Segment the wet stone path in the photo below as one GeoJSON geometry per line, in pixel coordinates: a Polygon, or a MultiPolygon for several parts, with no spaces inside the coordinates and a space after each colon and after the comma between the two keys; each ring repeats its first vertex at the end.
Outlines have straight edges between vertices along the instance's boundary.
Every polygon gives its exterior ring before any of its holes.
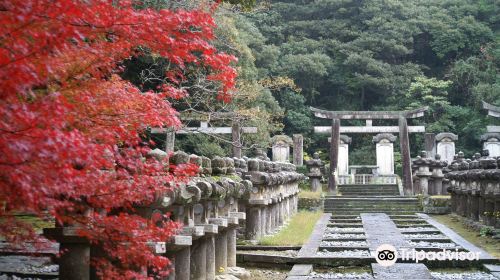
{"type": "Polygon", "coordinates": [[[301,249],[296,259],[296,264],[286,280],[358,279],[436,279],[440,280],[459,279],[481,280],[486,279],[496,279],[498,267],[493,265],[488,268],[485,264],[499,261],[457,235],[453,231],[424,214],[402,215],[389,215],[382,213],[362,213],[358,215],[338,215],[324,214],[318,222],[309,240],[301,249]],[[387,267],[379,265],[375,258],[377,248],[383,244],[388,244],[394,246],[398,252],[402,249],[410,251],[440,252],[444,249],[461,252],[468,252],[481,251],[480,261],[471,262],[466,260],[449,262],[431,261],[424,261],[417,263],[412,259],[401,260],[401,255],[395,264],[387,267]],[[457,272],[432,270],[436,267],[447,268],[463,267],[457,272]],[[351,272],[348,268],[354,268],[351,272]]]}
{"type": "Polygon", "coordinates": [[[359,216],[361,216],[363,227],[365,231],[366,238],[370,251],[375,252],[378,247],[383,244],[389,244],[393,246],[397,249],[404,248],[410,248],[412,247],[409,243],[404,237],[396,225],[387,214],[381,213],[363,213],[359,216]]]}

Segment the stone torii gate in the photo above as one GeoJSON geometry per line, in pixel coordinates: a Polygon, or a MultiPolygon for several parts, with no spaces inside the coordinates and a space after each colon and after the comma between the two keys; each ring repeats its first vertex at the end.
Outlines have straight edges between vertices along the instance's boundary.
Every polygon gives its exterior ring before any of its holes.
{"type": "Polygon", "coordinates": [[[232,157],[242,158],[242,152],[241,133],[257,133],[257,127],[241,127],[239,120],[246,118],[241,116],[240,116],[233,112],[215,112],[204,114],[196,113],[185,113],[181,114],[181,121],[199,121],[200,125],[197,127],[191,127],[185,126],[176,131],[171,128],[151,128],[151,134],[165,134],[165,151],[168,152],[174,151],[175,135],[178,134],[195,134],[200,133],[209,134],[231,134],[232,138],[232,157]],[[209,126],[210,120],[221,121],[228,120],[232,120],[232,125],[227,127],[213,127],[209,126]]]}
{"type": "Polygon", "coordinates": [[[330,152],[330,170],[328,186],[330,192],[336,191],[336,182],[334,173],[338,165],[338,160],[340,133],[394,133],[399,132],[399,139],[402,158],[403,176],[403,186],[405,194],[412,194],[413,187],[409,141],[409,133],[421,133],[425,132],[425,126],[408,126],[407,121],[408,118],[417,118],[423,116],[428,107],[424,107],[413,110],[403,111],[328,111],[309,107],[316,117],[326,119],[332,119],[332,126],[318,126],[313,128],[315,133],[331,133],[330,152]],[[361,119],[366,120],[366,126],[357,127],[355,126],[347,126],[341,127],[340,120],[352,120],[354,119],[361,119]],[[386,120],[393,119],[398,120],[398,126],[372,126],[372,119],[379,119],[386,120]]]}

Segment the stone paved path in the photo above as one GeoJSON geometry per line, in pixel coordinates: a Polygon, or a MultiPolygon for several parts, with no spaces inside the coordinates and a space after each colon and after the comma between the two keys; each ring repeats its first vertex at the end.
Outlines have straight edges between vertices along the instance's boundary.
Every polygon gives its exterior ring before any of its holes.
{"type": "Polygon", "coordinates": [[[412,247],[404,237],[399,230],[396,225],[387,214],[381,213],[362,213],[361,215],[364,231],[365,229],[366,240],[368,244],[369,249],[374,252],[380,245],[384,244],[388,244],[393,245],[396,249],[405,248],[410,248],[412,247]]]}

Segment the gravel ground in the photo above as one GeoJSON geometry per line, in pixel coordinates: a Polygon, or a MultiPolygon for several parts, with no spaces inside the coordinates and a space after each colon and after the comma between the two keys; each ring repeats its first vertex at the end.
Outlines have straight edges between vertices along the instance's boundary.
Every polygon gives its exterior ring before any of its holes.
{"type": "Polygon", "coordinates": [[[404,234],[404,237],[407,239],[422,239],[429,238],[435,239],[439,238],[439,239],[443,238],[447,238],[445,235],[441,234],[428,234],[415,233],[411,234],[404,234]]]}
{"type": "Polygon", "coordinates": [[[366,236],[363,234],[350,234],[352,233],[347,234],[331,233],[325,233],[323,236],[324,239],[328,238],[337,239],[342,239],[359,238],[364,238],[365,240],[366,236]]]}
{"type": "Polygon", "coordinates": [[[368,273],[320,273],[312,272],[308,278],[309,279],[373,279],[372,275],[368,273]]]}
{"type": "Polygon", "coordinates": [[[42,280],[42,278],[38,278],[24,277],[11,276],[3,274],[0,274],[0,280],[42,280]]]}
{"type": "Polygon", "coordinates": [[[497,280],[497,278],[490,274],[483,272],[474,272],[452,273],[431,272],[431,276],[432,275],[434,279],[441,280],[450,280],[454,279],[467,280],[497,280]]]}
{"type": "Polygon", "coordinates": [[[258,268],[246,268],[251,274],[251,279],[254,280],[285,280],[289,271],[290,270],[278,270],[274,269],[258,268]]]}
{"type": "Polygon", "coordinates": [[[398,229],[402,232],[406,232],[421,231],[425,231],[434,230],[432,231],[438,230],[434,227],[411,227],[409,228],[400,228],[398,229]]]}
{"type": "Polygon", "coordinates": [[[246,253],[251,254],[266,255],[281,256],[292,257],[296,257],[298,253],[298,251],[294,250],[275,251],[269,250],[241,250],[237,252],[239,253],[237,254],[242,254],[246,253]]]}
{"type": "Polygon", "coordinates": [[[329,251],[325,249],[322,250],[317,252],[317,255],[321,256],[338,257],[370,257],[370,254],[368,250],[351,250],[333,251],[329,251]]]}
{"type": "Polygon", "coordinates": [[[328,246],[347,247],[352,247],[350,246],[359,247],[365,247],[367,246],[367,242],[363,241],[322,241],[321,245],[319,246],[328,246]]]}
{"type": "Polygon", "coordinates": [[[354,228],[344,227],[346,228],[338,227],[334,227],[332,228],[327,228],[326,233],[344,232],[358,232],[363,233],[364,231],[362,227],[358,228],[354,228]]]}
{"type": "Polygon", "coordinates": [[[418,247],[426,247],[445,248],[456,248],[461,247],[457,245],[457,244],[449,242],[446,243],[442,242],[435,242],[419,241],[415,242],[413,241],[409,241],[409,244],[418,247]]]}

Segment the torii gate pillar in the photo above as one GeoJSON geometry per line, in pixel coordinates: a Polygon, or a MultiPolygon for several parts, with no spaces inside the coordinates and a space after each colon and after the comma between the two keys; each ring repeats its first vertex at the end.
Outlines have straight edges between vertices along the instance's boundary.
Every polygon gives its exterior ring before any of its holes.
{"type": "Polygon", "coordinates": [[[407,121],[405,117],[401,116],[399,119],[400,146],[402,161],[402,167],[403,175],[402,173],[403,186],[403,190],[405,195],[413,195],[413,185],[411,165],[411,158],[409,144],[409,138],[407,121]]]}
{"type": "Polygon", "coordinates": [[[328,182],[328,191],[332,193],[336,193],[337,183],[335,179],[335,174],[337,174],[339,149],[340,135],[340,119],[333,119],[332,122],[331,136],[330,151],[329,158],[330,156],[330,170],[328,182]]]}

